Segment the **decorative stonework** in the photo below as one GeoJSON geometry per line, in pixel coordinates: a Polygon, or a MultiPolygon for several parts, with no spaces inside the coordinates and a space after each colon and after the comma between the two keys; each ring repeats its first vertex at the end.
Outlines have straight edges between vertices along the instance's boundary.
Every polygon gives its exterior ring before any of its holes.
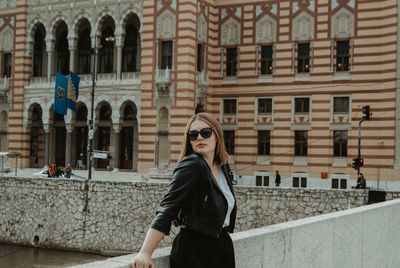
{"type": "Polygon", "coordinates": [[[13,50],[13,42],[14,38],[13,31],[9,26],[6,26],[0,33],[0,50],[7,51],[13,50]]]}
{"type": "Polygon", "coordinates": [[[298,0],[293,2],[293,10],[292,8],[293,14],[294,14],[300,10],[308,9],[312,12],[315,12],[315,0],[298,0]]]}
{"type": "Polygon", "coordinates": [[[277,33],[277,24],[276,20],[272,18],[268,15],[265,15],[265,16],[256,22],[256,43],[258,43],[275,42],[277,38],[276,39],[277,33]]]}
{"type": "Polygon", "coordinates": [[[236,45],[240,44],[241,36],[241,24],[236,20],[232,18],[229,18],[221,27],[221,44],[224,45],[236,45]]]}
{"type": "Polygon", "coordinates": [[[207,43],[207,22],[203,14],[202,14],[198,17],[197,28],[197,39],[202,42],[207,43]]]}
{"type": "Polygon", "coordinates": [[[292,28],[293,26],[292,35],[292,40],[312,40],[314,36],[314,19],[311,15],[304,11],[301,13],[293,19],[292,28]]]}
{"type": "Polygon", "coordinates": [[[16,6],[16,0],[0,0],[0,9],[13,8],[17,7],[16,6]]]}
{"type": "Polygon", "coordinates": [[[171,38],[175,37],[176,33],[176,16],[170,10],[166,9],[162,13],[157,19],[157,32],[156,34],[157,38],[171,38]]]}
{"type": "Polygon", "coordinates": [[[331,18],[331,37],[333,38],[337,38],[350,37],[354,36],[354,24],[355,17],[354,19],[354,14],[349,11],[349,10],[345,8],[341,8],[339,11],[334,14],[331,18]]]}

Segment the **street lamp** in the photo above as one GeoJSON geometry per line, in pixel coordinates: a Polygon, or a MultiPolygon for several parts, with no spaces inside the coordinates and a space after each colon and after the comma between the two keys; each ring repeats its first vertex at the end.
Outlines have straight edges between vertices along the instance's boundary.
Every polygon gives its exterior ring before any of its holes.
{"type": "MultiPolygon", "coordinates": [[[[88,147],[89,155],[88,177],[88,180],[92,180],[93,155],[94,130],[94,106],[95,86],[95,82],[97,74],[97,66],[96,62],[97,54],[97,34],[95,35],[94,48],[90,48],[90,52],[93,57],[92,79],[91,103],[91,116],[89,122],[89,149],[88,147]]],[[[112,42],[116,39],[115,38],[114,36],[107,36],[109,37],[105,37],[105,41],[108,42],[112,42]]]]}

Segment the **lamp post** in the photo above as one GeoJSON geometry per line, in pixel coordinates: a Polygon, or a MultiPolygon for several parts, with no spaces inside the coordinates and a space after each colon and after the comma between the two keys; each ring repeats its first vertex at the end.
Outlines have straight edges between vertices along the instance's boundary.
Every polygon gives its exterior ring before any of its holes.
{"type": "MultiPolygon", "coordinates": [[[[96,62],[97,56],[97,33],[95,36],[94,47],[90,49],[91,55],[93,55],[92,81],[91,100],[91,116],[89,122],[89,149],[88,147],[89,155],[88,176],[88,180],[92,179],[93,157],[93,153],[94,131],[94,104],[95,88],[95,84],[97,73],[97,66],[96,62]]],[[[105,37],[105,41],[108,42],[112,42],[116,39],[115,38],[114,36],[108,36],[110,37],[105,37]]]]}

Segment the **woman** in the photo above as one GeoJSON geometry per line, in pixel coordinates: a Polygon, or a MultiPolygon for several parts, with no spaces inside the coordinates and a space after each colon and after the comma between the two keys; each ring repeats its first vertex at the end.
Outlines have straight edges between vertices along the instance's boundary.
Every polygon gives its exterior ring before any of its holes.
{"type": "Polygon", "coordinates": [[[227,161],[228,155],[225,149],[222,130],[218,122],[210,113],[198,113],[189,120],[185,129],[184,145],[179,158],[179,163],[174,171],[173,177],[167,193],[162,200],[141,248],[131,264],[131,268],[143,268],[154,267],[151,259],[151,255],[165,234],[169,234],[170,228],[173,221],[180,226],[180,231],[173,242],[170,258],[171,268],[191,267],[224,268],[230,268],[235,267],[234,251],[232,241],[228,232],[233,232],[236,215],[236,204],[232,186],[232,178],[227,161]]]}

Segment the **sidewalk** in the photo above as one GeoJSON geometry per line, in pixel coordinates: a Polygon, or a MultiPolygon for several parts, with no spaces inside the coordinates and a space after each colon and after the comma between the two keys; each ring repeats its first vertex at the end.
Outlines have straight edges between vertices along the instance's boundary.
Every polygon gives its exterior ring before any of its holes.
{"type": "MultiPolygon", "coordinates": [[[[115,171],[117,170],[107,171],[99,171],[92,169],[92,181],[116,181],[139,182],[145,182],[148,180],[141,173],[135,172],[115,171]]],[[[37,168],[27,168],[23,169],[17,169],[17,175],[15,175],[15,170],[11,170],[9,173],[4,172],[4,177],[20,177],[33,178],[33,174],[42,170],[37,168]]],[[[81,170],[73,169],[72,173],[81,176],[88,179],[88,170],[81,170]]]]}

